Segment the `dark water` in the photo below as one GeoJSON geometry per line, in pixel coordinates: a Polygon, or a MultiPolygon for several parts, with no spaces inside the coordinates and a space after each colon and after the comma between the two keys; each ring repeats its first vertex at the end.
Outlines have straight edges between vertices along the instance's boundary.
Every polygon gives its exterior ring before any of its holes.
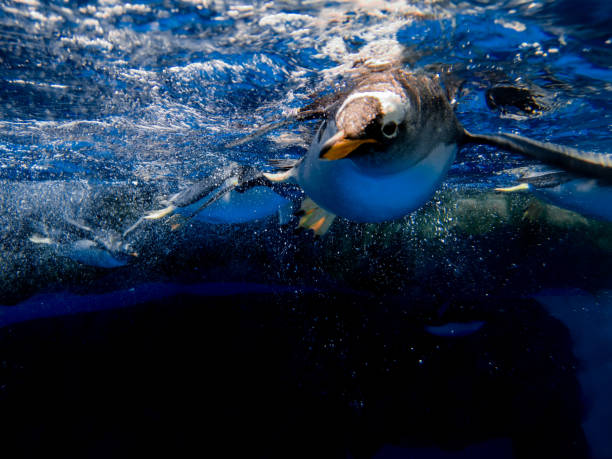
{"type": "MultiPolygon", "coordinates": [[[[18,0],[0,2],[0,372],[3,447],[11,457],[38,457],[55,453],[67,457],[189,456],[304,457],[451,458],[467,457],[612,457],[612,396],[612,224],[547,204],[527,194],[498,194],[493,188],[512,184],[507,169],[535,165],[533,161],[483,146],[463,149],[434,199],[404,219],[380,224],[358,224],[339,218],[322,239],[294,230],[296,218],[280,222],[276,213],[248,223],[218,224],[196,218],[175,230],[169,221],[145,222],[125,238],[132,252],[112,269],[74,249],[79,238],[122,233],[167,196],[232,163],[265,167],[270,158],[298,158],[306,152],[317,123],[290,125],[234,149],[223,145],[310,102],[310,94],[330,92],[356,60],[403,51],[409,68],[452,68],[465,79],[455,108],[462,123],[474,132],[511,132],[601,153],[612,152],[612,8],[608,1],[577,1],[361,2],[147,2],[18,0]],[[528,89],[538,106],[533,110],[487,104],[488,90],[501,86],[528,89]]],[[[302,197],[296,190],[294,208],[302,197]]]]}

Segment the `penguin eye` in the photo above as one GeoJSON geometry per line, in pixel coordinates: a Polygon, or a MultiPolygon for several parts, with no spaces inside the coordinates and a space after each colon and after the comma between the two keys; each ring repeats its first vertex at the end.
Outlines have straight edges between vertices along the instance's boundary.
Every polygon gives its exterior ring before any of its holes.
{"type": "Polygon", "coordinates": [[[382,132],[385,137],[390,138],[394,137],[396,135],[397,131],[397,124],[392,121],[387,123],[382,127],[382,132]]]}

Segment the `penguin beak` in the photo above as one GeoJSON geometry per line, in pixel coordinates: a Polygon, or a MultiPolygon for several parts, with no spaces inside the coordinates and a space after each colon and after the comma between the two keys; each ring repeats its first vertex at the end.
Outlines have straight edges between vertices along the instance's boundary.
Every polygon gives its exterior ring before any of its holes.
{"type": "Polygon", "coordinates": [[[345,133],[341,130],[325,142],[320,151],[319,158],[330,160],[338,160],[346,157],[361,145],[368,143],[377,143],[377,141],[373,139],[349,139],[345,138],[345,133]]]}

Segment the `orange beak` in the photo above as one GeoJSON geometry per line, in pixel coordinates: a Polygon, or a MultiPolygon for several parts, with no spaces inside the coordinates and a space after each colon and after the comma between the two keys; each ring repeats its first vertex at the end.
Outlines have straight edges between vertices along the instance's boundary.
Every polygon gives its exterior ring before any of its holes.
{"type": "Polygon", "coordinates": [[[361,145],[368,143],[377,143],[377,141],[373,139],[348,139],[344,137],[344,131],[340,131],[326,141],[321,150],[319,156],[320,158],[328,160],[338,160],[346,157],[361,145]]]}

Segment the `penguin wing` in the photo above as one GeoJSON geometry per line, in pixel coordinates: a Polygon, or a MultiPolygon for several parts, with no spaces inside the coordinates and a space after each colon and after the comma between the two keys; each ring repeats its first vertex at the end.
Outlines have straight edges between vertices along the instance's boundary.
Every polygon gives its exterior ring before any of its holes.
{"type": "Polygon", "coordinates": [[[513,134],[502,134],[494,135],[472,134],[465,130],[461,143],[474,143],[494,146],[512,152],[535,158],[547,164],[560,167],[566,171],[608,180],[612,180],[612,155],[608,154],[580,151],[570,147],[538,141],[513,134]]]}
{"type": "Polygon", "coordinates": [[[552,188],[568,182],[576,178],[574,174],[564,171],[559,171],[551,170],[550,172],[533,175],[525,175],[517,180],[521,183],[532,185],[536,188],[552,188]]]}
{"type": "Polygon", "coordinates": [[[504,187],[496,188],[496,191],[504,191],[506,192],[524,190],[528,190],[532,187],[538,189],[553,188],[568,182],[577,178],[575,174],[556,168],[546,165],[532,167],[522,167],[501,171],[499,175],[508,175],[513,176],[518,181],[519,185],[508,187],[504,187]]]}

